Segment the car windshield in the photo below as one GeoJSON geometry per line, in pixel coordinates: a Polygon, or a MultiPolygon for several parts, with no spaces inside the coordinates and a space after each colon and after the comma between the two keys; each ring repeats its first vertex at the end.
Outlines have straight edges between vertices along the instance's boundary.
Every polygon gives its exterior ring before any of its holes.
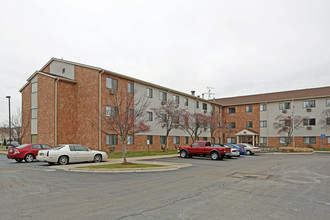
{"type": "Polygon", "coordinates": [[[59,145],[61,146],[57,146],[51,149],[55,150],[59,150],[63,148],[65,146],[63,145],[59,145]]]}
{"type": "Polygon", "coordinates": [[[24,144],[22,145],[21,145],[15,148],[23,148],[29,145],[30,144],[24,144]]]}

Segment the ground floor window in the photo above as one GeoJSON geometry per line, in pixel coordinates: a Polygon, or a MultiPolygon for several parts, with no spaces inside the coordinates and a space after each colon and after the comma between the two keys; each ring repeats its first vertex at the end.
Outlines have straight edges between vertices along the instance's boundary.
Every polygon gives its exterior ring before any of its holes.
{"type": "Polygon", "coordinates": [[[221,144],[221,138],[218,138],[218,144],[221,144]]]}
{"type": "Polygon", "coordinates": [[[290,143],[290,139],[287,137],[280,137],[280,143],[283,144],[289,144],[290,143]]]}
{"type": "Polygon", "coordinates": [[[189,144],[189,137],[185,137],[185,144],[189,144]]]}
{"type": "Polygon", "coordinates": [[[153,143],[153,136],[152,135],[148,135],[147,138],[147,143],[148,145],[152,145],[153,143]]]}
{"type": "Polygon", "coordinates": [[[32,134],[31,137],[31,143],[37,143],[37,134],[32,134]]]}
{"type": "Polygon", "coordinates": [[[316,137],[303,137],[303,142],[306,144],[315,144],[316,142],[316,137]]]}
{"type": "Polygon", "coordinates": [[[118,145],[118,135],[112,134],[106,134],[106,145],[118,145]]]}
{"type": "Polygon", "coordinates": [[[207,141],[207,137],[203,137],[203,141],[207,141]]]}
{"type": "Polygon", "coordinates": [[[215,138],[213,136],[211,139],[211,143],[214,144],[215,144],[215,138]]]}
{"type": "Polygon", "coordinates": [[[330,136],[326,137],[327,141],[328,144],[330,144],[330,136]]]}
{"type": "Polygon", "coordinates": [[[160,144],[166,144],[166,136],[160,136],[160,144]]]}
{"type": "Polygon", "coordinates": [[[173,143],[176,144],[180,144],[180,137],[178,136],[174,136],[173,139],[173,143]]]}
{"type": "Polygon", "coordinates": [[[267,144],[267,138],[265,137],[260,137],[260,144],[267,144]]]}
{"type": "Polygon", "coordinates": [[[128,135],[127,140],[127,144],[129,145],[133,145],[134,143],[134,135],[128,135]]]}
{"type": "Polygon", "coordinates": [[[232,137],[228,138],[227,139],[227,143],[230,143],[235,144],[236,142],[236,138],[232,137]]]}

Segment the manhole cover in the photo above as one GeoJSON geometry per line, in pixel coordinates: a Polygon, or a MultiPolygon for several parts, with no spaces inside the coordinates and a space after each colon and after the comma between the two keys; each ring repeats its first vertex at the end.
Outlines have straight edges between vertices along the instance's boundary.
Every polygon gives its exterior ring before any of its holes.
{"type": "Polygon", "coordinates": [[[257,174],[245,173],[235,172],[237,173],[233,173],[231,176],[235,178],[239,178],[252,179],[257,179],[262,180],[266,179],[270,177],[270,175],[261,174],[257,174]]]}

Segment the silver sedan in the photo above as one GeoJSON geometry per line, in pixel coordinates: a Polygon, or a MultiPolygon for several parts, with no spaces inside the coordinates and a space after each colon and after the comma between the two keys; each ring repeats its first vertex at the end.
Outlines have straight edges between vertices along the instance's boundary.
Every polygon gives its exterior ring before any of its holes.
{"type": "Polygon", "coordinates": [[[54,148],[47,150],[40,150],[36,158],[37,160],[47,162],[51,164],[57,163],[61,165],[64,165],[69,163],[82,162],[100,162],[107,158],[108,156],[106,152],[100,151],[91,150],[81,145],[68,144],[66,145],[60,145],[54,148]]]}

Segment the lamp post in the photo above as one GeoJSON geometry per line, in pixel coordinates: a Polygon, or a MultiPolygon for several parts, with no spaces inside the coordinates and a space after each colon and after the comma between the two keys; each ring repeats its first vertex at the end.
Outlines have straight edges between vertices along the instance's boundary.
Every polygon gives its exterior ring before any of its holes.
{"type": "MultiPolygon", "coordinates": [[[[11,113],[10,104],[10,100],[11,96],[6,96],[7,99],[8,97],[9,109],[9,139],[11,145],[11,113]]],[[[7,146],[6,149],[8,148],[7,146]]]]}

